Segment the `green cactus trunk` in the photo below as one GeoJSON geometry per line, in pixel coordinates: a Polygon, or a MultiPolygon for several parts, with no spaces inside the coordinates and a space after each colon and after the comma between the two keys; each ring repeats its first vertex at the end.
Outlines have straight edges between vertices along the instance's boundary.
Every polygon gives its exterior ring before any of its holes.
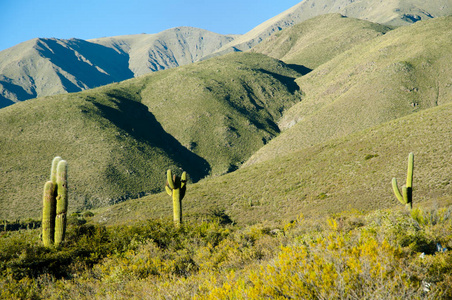
{"type": "Polygon", "coordinates": [[[182,223],[182,199],[184,198],[186,189],[186,172],[183,172],[181,177],[174,175],[173,177],[170,169],[167,172],[167,183],[165,187],[167,193],[172,197],[173,203],[173,221],[178,228],[182,223]]]}
{"type": "Polygon", "coordinates": [[[67,161],[61,160],[58,164],[57,169],[57,173],[56,180],[57,186],[56,209],[55,232],[55,246],[59,246],[64,239],[65,234],[66,230],[67,218],[68,198],[67,181],[67,161]]]}
{"type": "Polygon", "coordinates": [[[60,157],[55,157],[52,162],[50,181],[45,184],[43,201],[42,236],[44,247],[51,247],[52,245],[59,246],[64,239],[66,230],[68,201],[67,176],[67,162],[60,157]]]}
{"type": "Polygon", "coordinates": [[[52,181],[47,181],[44,187],[43,206],[42,229],[42,237],[43,243],[45,247],[51,247],[54,242],[54,236],[55,218],[56,210],[55,212],[56,204],[55,206],[56,200],[54,195],[55,191],[55,187],[52,181]]]}
{"type": "Polygon", "coordinates": [[[408,163],[407,176],[406,185],[402,187],[402,194],[399,190],[396,177],[392,179],[392,185],[394,193],[396,197],[402,204],[406,205],[407,209],[410,210],[413,208],[412,197],[412,189],[413,177],[414,161],[414,157],[413,153],[410,153],[408,157],[408,163]]]}

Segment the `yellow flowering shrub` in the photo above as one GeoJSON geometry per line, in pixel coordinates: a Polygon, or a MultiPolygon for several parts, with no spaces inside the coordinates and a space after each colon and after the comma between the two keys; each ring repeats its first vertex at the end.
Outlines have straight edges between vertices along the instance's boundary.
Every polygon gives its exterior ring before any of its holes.
{"type": "Polygon", "coordinates": [[[92,225],[70,228],[66,247],[62,249],[47,249],[42,247],[35,231],[9,232],[0,237],[0,299],[253,299],[452,299],[452,291],[452,209],[434,209],[415,212],[414,217],[406,212],[378,211],[367,214],[348,212],[320,218],[305,218],[301,216],[296,220],[276,228],[263,224],[241,227],[220,224],[216,222],[192,223],[176,229],[171,222],[150,221],[145,224],[104,228],[92,225]]]}

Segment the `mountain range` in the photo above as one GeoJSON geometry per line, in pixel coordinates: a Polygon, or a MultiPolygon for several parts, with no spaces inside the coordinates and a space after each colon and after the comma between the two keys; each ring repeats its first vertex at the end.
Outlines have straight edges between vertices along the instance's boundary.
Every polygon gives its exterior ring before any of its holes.
{"type": "MultiPolygon", "coordinates": [[[[447,2],[438,1],[426,6],[414,0],[394,8],[390,2],[360,1],[329,1],[322,11],[348,7],[348,12],[369,12],[369,5],[377,9],[385,25],[336,13],[319,15],[300,21],[296,20],[255,44],[249,42],[250,52],[224,50],[241,40],[244,36],[223,36],[191,28],[175,28],[165,32],[165,42],[155,35],[126,36],[85,41],[77,40],[38,39],[26,42],[30,46],[6,49],[10,59],[4,64],[25,66],[19,78],[27,88],[21,88],[12,78],[2,74],[2,80],[24,95],[31,91],[38,97],[0,109],[0,211],[0,219],[40,217],[42,187],[49,174],[52,157],[59,155],[68,161],[71,194],[70,211],[96,209],[95,221],[109,224],[169,215],[171,202],[163,192],[165,172],[169,167],[176,172],[187,171],[190,181],[183,209],[188,217],[220,210],[237,223],[251,223],[264,220],[280,221],[294,218],[299,214],[332,213],[348,209],[367,210],[398,205],[391,191],[391,177],[403,178],[406,171],[406,157],[410,151],[415,154],[415,204],[429,201],[450,202],[452,193],[452,110],[452,16],[436,17],[448,9],[447,2]],[[38,82],[61,92],[41,97],[37,93],[38,82]],[[411,12],[423,10],[422,20],[413,24],[417,17],[406,18],[408,6],[411,12]],[[88,69],[98,73],[95,84],[88,86],[88,69]],[[72,93],[61,94],[64,82],[73,88],[72,93]],[[34,53],[36,59],[20,60],[25,53],[34,53]],[[387,6],[399,14],[383,16],[387,6]],[[199,46],[177,43],[183,38],[199,46]],[[113,67],[107,61],[113,57],[118,63],[113,67]],[[53,77],[44,73],[49,70],[58,70],[53,77]],[[33,78],[24,72],[34,71],[33,78]]],[[[312,12],[324,2],[306,0],[284,13],[257,27],[256,32],[303,9],[312,12]]]]}
{"type": "Polygon", "coordinates": [[[186,27],[168,29],[158,34],[144,34],[97,39],[90,41],[75,39],[64,40],[53,38],[37,38],[20,44],[0,52],[0,108],[16,102],[38,97],[84,90],[131,78],[147,73],[191,63],[220,47],[234,38],[221,35],[204,30],[186,27]]]}
{"type": "Polygon", "coordinates": [[[56,94],[80,91],[131,78],[156,71],[175,67],[231,52],[248,50],[276,32],[316,16],[331,13],[339,13],[346,16],[394,26],[407,25],[417,21],[452,14],[452,0],[421,1],[415,0],[404,1],[344,0],[304,0],[293,7],[263,23],[244,35],[221,35],[201,29],[185,27],[174,28],[155,34],[142,34],[100,38],[86,41],[79,39],[35,38],[0,52],[0,108],[28,99],[56,94]]]}

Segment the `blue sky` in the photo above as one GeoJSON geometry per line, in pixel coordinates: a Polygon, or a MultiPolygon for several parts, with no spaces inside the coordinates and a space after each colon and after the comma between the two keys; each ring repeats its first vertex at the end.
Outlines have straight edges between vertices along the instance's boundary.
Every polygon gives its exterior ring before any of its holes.
{"type": "Polygon", "coordinates": [[[211,0],[179,1],[129,0],[125,1],[105,0],[0,0],[0,51],[30,39],[38,37],[45,38],[55,37],[65,39],[73,38],[87,39],[128,34],[155,33],[171,28],[181,26],[190,26],[204,29],[223,34],[244,34],[261,23],[299,3],[302,0],[239,0],[219,1],[211,0]]]}

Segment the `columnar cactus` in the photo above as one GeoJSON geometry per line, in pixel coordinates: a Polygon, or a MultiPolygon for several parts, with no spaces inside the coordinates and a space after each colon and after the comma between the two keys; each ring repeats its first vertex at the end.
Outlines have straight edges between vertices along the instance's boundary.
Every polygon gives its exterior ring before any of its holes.
{"type": "Polygon", "coordinates": [[[55,230],[55,245],[58,246],[61,244],[64,239],[65,234],[66,230],[67,218],[68,198],[67,179],[67,163],[65,160],[61,160],[58,164],[57,168],[56,185],[56,191],[57,189],[56,198],[56,207],[55,230]]]}
{"type": "Polygon", "coordinates": [[[181,177],[172,174],[171,170],[167,170],[167,182],[165,188],[168,194],[168,195],[172,196],[173,204],[173,219],[176,226],[180,226],[182,222],[182,199],[184,198],[186,190],[186,172],[183,172],[181,177]]]}
{"type": "Polygon", "coordinates": [[[59,246],[64,239],[67,221],[66,215],[67,215],[68,200],[67,179],[67,162],[60,157],[55,157],[52,162],[50,181],[46,182],[44,189],[42,227],[43,230],[42,235],[43,243],[45,247],[51,247],[52,245],[59,246]]]}
{"type": "Polygon", "coordinates": [[[56,200],[54,194],[55,189],[52,181],[47,181],[44,187],[43,206],[42,229],[42,237],[43,243],[45,247],[50,247],[54,244],[55,216],[56,200]]]}
{"type": "Polygon", "coordinates": [[[414,161],[414,157],[413,153],[410,153],[408,157],[408,161],[407,178],[406,183],[407,184],[402,187],[402,193],[399,191],[397,183],[397,179],[395,178],[392,179],[392,186],[396,197],[401,203],[406,205],[407,209],[410,210],[413,208],[412,199],[412,189],[413,175],[414,161]]]}

